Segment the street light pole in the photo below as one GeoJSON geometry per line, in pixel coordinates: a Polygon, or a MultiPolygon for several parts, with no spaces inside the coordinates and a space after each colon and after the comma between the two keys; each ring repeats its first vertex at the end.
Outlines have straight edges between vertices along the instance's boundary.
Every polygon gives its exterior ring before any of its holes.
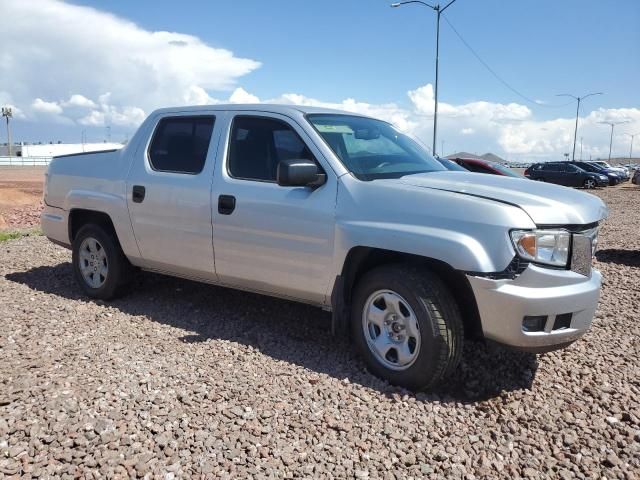
{"type": "Polygon", "coordinates": [[[633,146],[634,138],[635,136],[640,134],[640,132],[639,132],[632,134],[626,133],[624,134],[631,138],[630,149],[630,153],[629,157],[630,159],[632,158],[633,146]]]}
{"type": "Polygon", "coordinates": [[[390,5],[395,8],[407,4],[416,3],[430,8],[435,11],[437,15],[436,30],[436,46],[435,69],[434,105],[434,125],[433,132],[432,151],[434,155],[436,151],[437,131],[438,104],[439,54],[439,30],[441,14],[457,0],[451,0],[442,8],[440,4],[432,5],[426,2],[418,0],[404,0],[406,1],[397,2],[390,5]]]}
{"type": "Polygon", "coordinates": [[[576,118],[575,122],[574,137],[572,159],[572,161],[575,161],[575,152],[577,135],[580,104],[582,100],[586,99],[588,97],[596,95],[602,95],[604,92],[598,92],[594,93],[590,93],[581,97],[579,96],[575,96],[571,94],[559,94],[555,96],[567,96],[573,98],[577,101],[576,118]]]}
{"type": "Polygon", "coordinates": [[[597,123],[609,125],[611,126],[610,143],[609,154],[608,161],[611,161],[612,143],[614,127],[621,124],[629,123],[628,121],[616,122],[610,122],[602,121],[604,122],[599,122],[597,123]]]}
{"type": "Polygon", "coordinates": [[[6,118],[8,149],[8,155],[10,159],[12,155],[11,144],[11,139],[9,121],[11,117],[12,119],[12,108],[10,107],[2,107],[2,116],[6,118]]]}

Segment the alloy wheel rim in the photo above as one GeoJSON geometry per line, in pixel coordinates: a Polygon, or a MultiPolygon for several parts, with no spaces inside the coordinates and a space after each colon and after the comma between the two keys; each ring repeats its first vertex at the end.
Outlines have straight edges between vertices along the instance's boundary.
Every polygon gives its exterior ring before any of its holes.
{"type": "Polygon", "coordinates": [[[587,188],[589,189],[594,188],[595,182],[592,180],[587,180],[586,183],[587,188]]]}
{"type": "Polygon", "coordinates": [[[417,317],[408,302],[396,292],[389,290],[378,290],[370,295],[365,303],[362,315],[362,328],[369,349],[380,363],[387,368],[400,371],[409,368],[416,360],[419,354],[421,345],[421,337],[417,317]]]}
{"type": "Polygon", "coordinates": [[[79,266],[83,279],[88,286],[95,289],[100,288],[106,281],[108,274],[108,262],[106,252],[101,244],[94,237],[86,237],[80,245],[79,254],[79,266]]]}

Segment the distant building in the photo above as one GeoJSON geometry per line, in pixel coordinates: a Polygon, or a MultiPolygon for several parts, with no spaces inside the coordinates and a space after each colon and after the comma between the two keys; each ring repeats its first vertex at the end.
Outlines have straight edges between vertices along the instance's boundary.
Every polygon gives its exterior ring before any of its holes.
{"type": "Polygon", "coordinates": [[[21,145],[20,150],[21,156],[26,157],[49,157],[61,155],[88,152],[104,150],[119,149],[123,147],[123,143],[108,143],[105,142],[101,143],[67,144],[63,143],[57,144],[21,145]]]}

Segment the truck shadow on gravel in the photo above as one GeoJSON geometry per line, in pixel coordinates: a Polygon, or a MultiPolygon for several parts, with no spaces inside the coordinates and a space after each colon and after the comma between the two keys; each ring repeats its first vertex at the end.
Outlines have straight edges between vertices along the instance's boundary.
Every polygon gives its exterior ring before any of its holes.
{"type": "Polygon", "coordinates": [[[334,338],[330,332],[330,314],[314,307],[269,297],[148,273],[140,273],[129,295],[111,302],[93,301],[82,295],[74,281],[70,262],[57,265],[37,267],[24,272],[9,273],[4,278],[25,285],[32,289],[74,301],[87,302],[115,308],[127,315],[143,316],[153,321],[191,331],[179,339],[183,342],[194,343],[220,339],[248,345],[273,358],[301,366],[311,371],[354,383],[376,390],[385,395],[410,394],[423,401],[460,402],[467,403],[480,401],[500,396],[509,391],[531,389],[538,365],[537,357],[532,354],[514,351],[481,342],[466,342],[461,365],[450,380],[433,392],[413,394],[403,389],[392,386],[368,373],[362,361],[356,356],[348,340],[334,338]]]}
{"type": "Polygon", "coordinates": [[[599,262],[607,263],[611,263],[633,267],[640,267],[640,250],[604,249],[596,252],[596,257],[599,262]]]}

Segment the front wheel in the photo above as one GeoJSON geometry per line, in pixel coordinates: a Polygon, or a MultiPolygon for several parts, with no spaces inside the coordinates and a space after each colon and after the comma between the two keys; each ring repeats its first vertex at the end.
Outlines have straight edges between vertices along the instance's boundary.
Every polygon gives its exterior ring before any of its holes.
{"type": "Polygon", "coordinates": [[[596,188],[596,184],[595,180],[591,179],[586,179],[583,183],[584,188],[587,189],[592,189],[596,188]]]}
{"type": "Polygon", "coordinates": [[[87,224],[79,230],[73,241],[72,250],[72,260],[75,277],[78,284],[88,296],[99,299],[108,300],[118,296],[131,279],[132,273],[132,268],[120,247],[115,235],[109,233],[100,226],[93,224],[87,224]]]}
{"type": "Polygon", "coordinates": [[[371,372],[397,385],[414,390],[430,388],[449,376],[456,368],[461,358],[463,339],[463,327],[457,304],[443,282],[434,274],[427,269],[401,265],[389,265],[377,268],[365,274],[356,286],[353,298],[351,318],[352,333],[357,347],[371,372]]]}

